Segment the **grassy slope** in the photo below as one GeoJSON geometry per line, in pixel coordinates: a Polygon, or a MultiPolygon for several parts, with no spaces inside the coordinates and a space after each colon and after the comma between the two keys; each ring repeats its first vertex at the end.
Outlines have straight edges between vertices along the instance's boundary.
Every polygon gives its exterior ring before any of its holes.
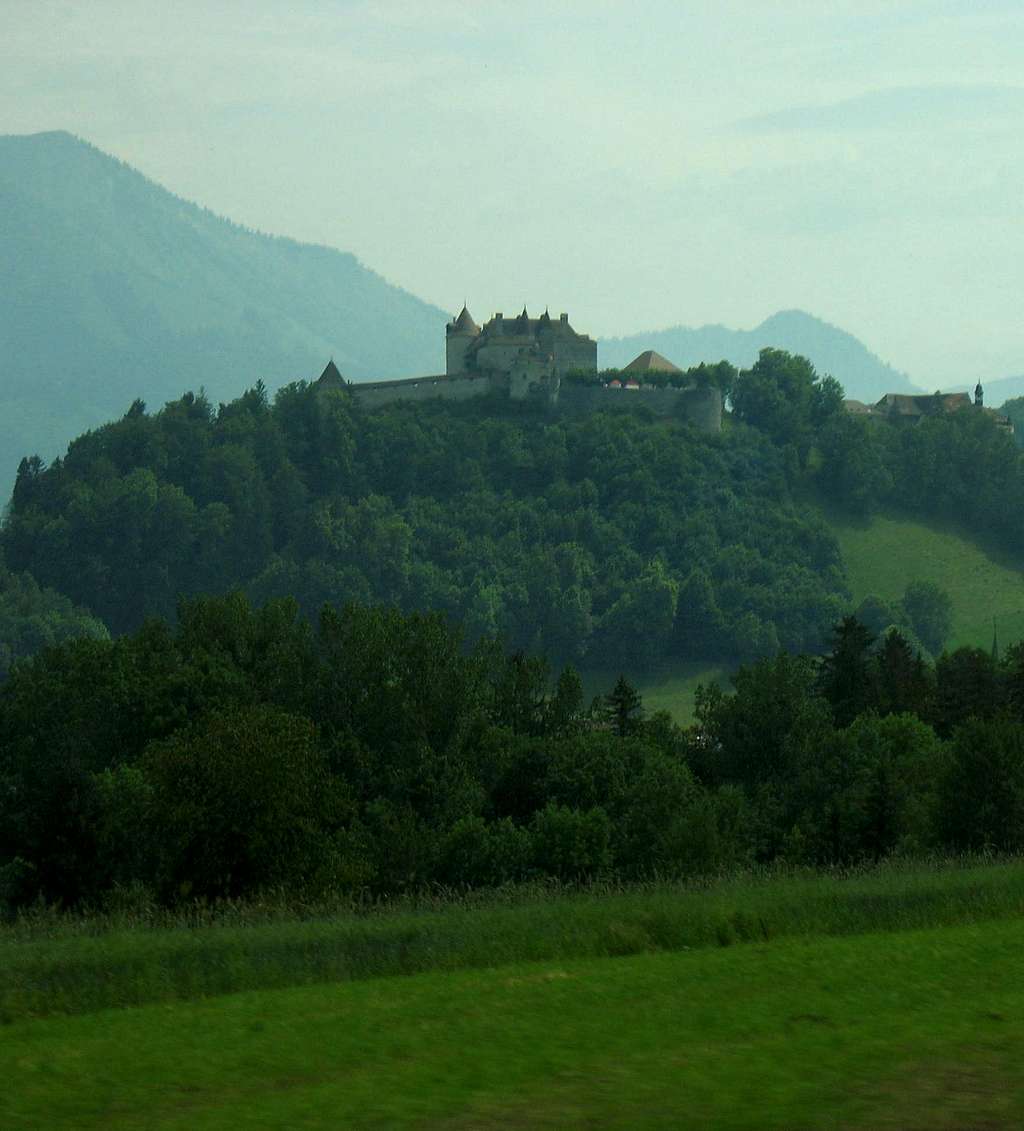
{"type": "MultiPolygon", "coordinates": [[[[1011,562],[985,550],[964,531],[891,515],[877,515],[864,522],[833,513],[824,516],[840,544],[855,607],[869,593],[893,602],[901,597],[908,583],[915,580],[933,581],[949,593],[953,602],[953,634],[947,645],[950,649],[963,645],[990,648],[995,617],[1001,647],[1024,638],[1024,573],[1011,562]]],[[[699,683],[717,682],[727,687],[730,669],[717,666],[690,664],[664,667],[635,677],[648,711],[666,710],[682,725],[692,721],[696,688],[699,683]]],[[[584,675],[588,695],[604,693],[612,687],[618,672],[598,671],[584,675]]]]}
{"type": "Polygon", "coordinates": [[[696,692],[699,684],[718,683],[725,687],[729,686],[730,670],[719,666],[692,663],[673,670],[664,669],[647,674],[640,683],[646,709],[651,712],[666,711],[676,719],[687,722],[693,718],[696,692]]]}
{"type": "Polygon", "coordinates": [[[1024,923],[1016,922],[837,940],[793,940],[734,949],[571,961],[266,992],[9,1025],[0,1044],[0,1124],[9,1129],[32,1128],[509,1127],[894,1128],[1016,1128],[1024,1124],[1024,981],[1020,980],[1024,923]]]}
{"type": "Polygon", "coordinates": [[[832,516],[828,520],[840,544],[855,605],[870,593],[887,600],[899,599],[910,580],[931,580],[947,591],[953,600],[953,635],[948,646],[972,645],[988,648],[992,641],[993,619],[995,615],[1002,646],[1024,637],[1024,575],[1008,561],[993,557],[961,531],[894,516],[875,516],[866,523],[832,516]]]}
{"type": "MultiPolygon", "coordinates": [[[[642,694],[644,707],[647,712],[667,711],[677,722],[685,725],[692,721],[698,684],[720,683],[724,687],[729,687],[729,670],[720,666],[697,663],[664,664],[644,673],[625,673],[642,694]]],[[[611,669],[592,669],[582,673],[585,695],[588,701],[596,696],[605,694],[612,689],[620,673],[611,669]]]]}

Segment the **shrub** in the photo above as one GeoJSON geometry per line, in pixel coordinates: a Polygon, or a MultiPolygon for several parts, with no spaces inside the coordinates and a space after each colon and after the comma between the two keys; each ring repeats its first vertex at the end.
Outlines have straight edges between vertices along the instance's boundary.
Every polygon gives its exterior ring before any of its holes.
{"type": "Polygon", "coordinates": [[[153,791],[152,809],[161,887],[166,896],[236,897],[266,886],[283,885],[306,886],[331,857],[329,830],[338,816],[335,792],[315,740],[314,726],[307,720],[267,707],[252,707],[213,714],[167,740],[149,746],[141,763],[153,791]]]}
{"type": "Polygon", "coordinates": [[[992,849],[1017,852],[1024,848],[1024,728],[1006,718],[984,719],[972,718],[956,730],[951,741],[951,765],[941,788],[941,824],[945,842],[960,849],[992,849]]]}
{"type": "Polygon", "coordinates": [[[550,803],[535,815],[531,827],[534,866],[541,872],[566,880],[601,876],[610,870],[612,859],[611,846],[612,834],[611,823],[604,809],[596,807],[585,810],[571,809],[550,803]]]}

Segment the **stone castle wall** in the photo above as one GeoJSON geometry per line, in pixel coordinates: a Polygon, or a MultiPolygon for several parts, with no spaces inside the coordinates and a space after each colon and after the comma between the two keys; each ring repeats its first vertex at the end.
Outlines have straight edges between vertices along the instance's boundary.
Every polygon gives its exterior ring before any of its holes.
{"type": "Polygon", "coordinates": [[[687,389],[642,387],[638,390],[610,387],[606,385],[580,385],[563,383],[558,394],[559,409],[573,415],[586,415],[599,411],[629,412],[647,410],[657,417],[678,419],[688,422],[701,431],[711,433],[720,431],[722,422],[722,399],[720,390],[713,387],[687,389]]]}
{"type": "Polygon", "coordinates": [[[357,383],[349,384],[349,388],[366,407],[373,408],[397,402],[411,401],[418,402],[436,399],[463,401],[486,395],[492,391],[492,382],[490,376],[477,374],[467,374],[458,376],[439,375],[392,381],[357,383]]]}
{"type": "Polygon", "coordinates": [[[722,402],[720,391],[713,387],[685,389],[647,387],[637,390],[596,385],[559,384],[547,378],[541,366],[522,364],[509,376],[472,374],[453,376],[440,375],[394,381],[357,383],[347,386],[365,407],[373,408],[397,402],[434,400],[463,401],[498,392],[515,400],[525,400],[538,394],[556,411],[577,417],[599,411],[629,412],[646,409],[657,417],[681,419],[704,432],[717,432],[721,430],[722,402]]]}
{"type": "Polygon", "coordinates": [[[597,384],[563,383],[562,377],[573,370],[597,372],[597,342],[572,330],[566,313],[553,322],[546,313],[539,319],[529,319],[525,309],[519,318],[506,320],[499,312],[481,330],[465,309],[446,329],[446,374],[398,380],[347,383],[331,360],[317,383],[322,390],[347,388],[367,409],[398,402],[431,400],[464,401],[493,394],[514,401],[525,401],[567,414],[583,415],[598,411],[634,411],[641,407],[655,416],[681,419],[708,433],[721,429],[722,399],[717,388],[659,388],[649,384],[636,388],[597,384]]]}

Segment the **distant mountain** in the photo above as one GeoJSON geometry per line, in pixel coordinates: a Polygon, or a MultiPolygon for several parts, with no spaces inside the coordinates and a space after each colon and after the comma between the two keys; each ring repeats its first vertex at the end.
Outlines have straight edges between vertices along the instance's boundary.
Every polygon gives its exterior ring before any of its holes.
{"type": "Polygon", "coordinates": [[[617,368],[624,366],[643,350],[652,348],[683,368],[705,361],[724,359],[739,367],[747,367],[755,361],[761,347],[775,347],[810,358],[819,373],[832,375],[843,384],[847,397],[873,402],[888,392],[917,392],[908,376],[883,362],[854,336],[803,311],[790,310],[776,313],[751,331],[733,330],[720,325],[708,325],[698,328],[678,327],[599,341],[599,363],[602,367],[617,368]]]}
{"type": "Polygon", "coordinates": [[[124,164],[65,132],[0,137],[0,500],[6,497],[20,457],[35,452],[50,460],[78,433],[124,413],[137,396],[153,407],[203,385],[212,401],[231,400],[261,377],[271,390],[292,379],[316,377],[330,356],[349,378],[388,378],[440,371],[446,314],[387,282],[346,253],[252,232],[178,198],[124,164]]]}
{"type": "MultiPolygon", "coordinates": [[[[152,407],[202,386],[213,403],[232,399],[261,377],[271,391],[289,380],[315,377],[330,356],[352,380],[409,376],[441,371],[445,313],[385,281],[347,253],[250,231],[178,198],[119,161],[65,132],[0,137],[0,505],[7,496],[20,457],[35,453],[50,461],[79,433],[123,414],[138,396],[152,407]]],[[[601,366],[623,366],[644,349],[654,349],[681,366],[724,358],[748,366],[766,344],[807,355],[821,371],[836,375],[851,396],[871,401],[886,392],[912,389],[908,378],[883,363],[852,336],[803,312],[779,312],[752,331],[734,331],[721,326],[681,327],[600,342],[601,366]]]]}

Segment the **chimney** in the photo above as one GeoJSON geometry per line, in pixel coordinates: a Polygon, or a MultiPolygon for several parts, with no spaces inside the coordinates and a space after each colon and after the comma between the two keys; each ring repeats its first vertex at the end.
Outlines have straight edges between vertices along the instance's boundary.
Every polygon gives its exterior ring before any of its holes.
{"type": "Polygon", "coordinates": [[[568,314],[564,312],[560,314],[560,323],[567,325],[568,323],[568,314]]]}

